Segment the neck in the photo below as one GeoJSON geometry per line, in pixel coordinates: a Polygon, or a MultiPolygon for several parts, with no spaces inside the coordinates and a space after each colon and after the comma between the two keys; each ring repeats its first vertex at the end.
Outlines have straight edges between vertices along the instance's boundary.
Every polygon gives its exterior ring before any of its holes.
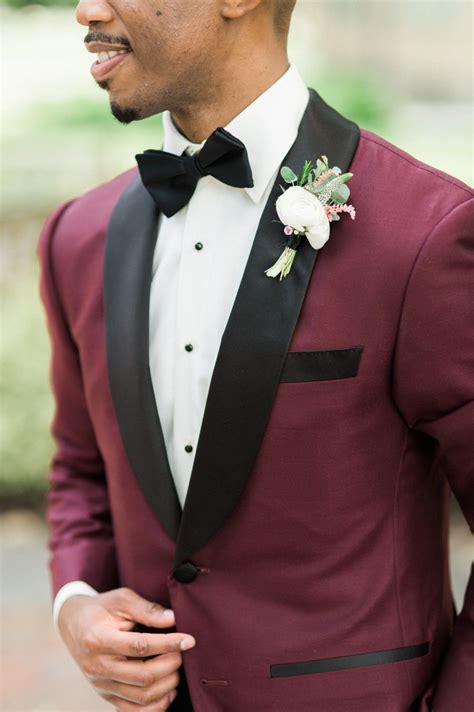
{"type": "Polygon", "coordinates": [[[286,53],[275,62],[275,58],[259,58],[259,63],[246,62],[244,66],[235,66],[234,73],[224,68],[222,81],[215,86],[211,98],[207,97],[204,103],[188,103],[186,107],[171,111],[170,115],[176,127],[190,142],[199,143],[207,139],[212,132],[219,126],[224,126],[240,113],[262,93],[280,78],[287,71],[289,64],[286,53]]]}

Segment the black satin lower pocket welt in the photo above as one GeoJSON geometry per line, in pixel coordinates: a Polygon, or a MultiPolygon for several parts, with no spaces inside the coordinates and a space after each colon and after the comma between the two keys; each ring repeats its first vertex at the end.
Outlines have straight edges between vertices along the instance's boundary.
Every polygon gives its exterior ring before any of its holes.
{"type": "Polygon", "coordinates": [[[279,382],[296,382],[339,379],[351,378],[357,375],[364,346],[358,345],[348,348],[306,351],[291,351],[287,352],[279,382]]]}
{"type": "Polygon", "coordinates": [[[270,677],[283,677],[337,671],[347,669],[398,662],[425,655],[429,652],[430,643],[427,641],[416,645],[357,654],[353,655],[295,662],[278,663],[270,665],[270,677]]]}

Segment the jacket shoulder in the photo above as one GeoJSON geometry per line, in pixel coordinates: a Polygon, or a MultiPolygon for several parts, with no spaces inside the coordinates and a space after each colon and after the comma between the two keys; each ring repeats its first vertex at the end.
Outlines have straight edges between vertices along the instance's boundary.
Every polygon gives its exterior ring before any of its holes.
{"type": "Polygon", "coordinates": [[[440,239],[437,227],[447,220],[452,229],[451,241],[456,241],[458,234],[463,234],[465,223],[471,220],[474,190],[461,180],[423,161],[374,132],[360,127],[360,139],[349,169],[353,174],[350,184],[350,201],[356,209],[357,234],[368,255],[378,255],[375,265],[382,261],[387,267],[393,280],[399,277],[402,283],[406,280],[423,245],[429,243],[433,246],[440,239]]]}
{"type": "Polygon", "coordinates": [[[438,209],[442,211],[444,206],[448,210],[456,205],[474,197],[474,190],[466,183],[460,179],[418,158],[376,133],[367,129],[361,128],[359,145],[356,153],[359,159],[363,161],[365,175],[368,171],[377,178],[377,183],[384,191],[388,190],[396,196],[402,198],[407,204],[416,201],[420,207],[429,200],[436,200],[438,209]]]}
{"type": "Polygon", "coordinates": [[[61,286],[67,291],[69,285],[78,282],[78,274],[87,274],[93,264],[102,259],[109,220],[113,210],[120,196],[130,182],[138,173],[138,168],[132,168],[78,196],[60,204],[49,214],[39,236],[36,252],[44,279],[48,279],[56,281],[56,288],[61,291],[61,286]]]}
{"type": "Polygon", "coordinates": [[[121,194],[128,184],[138,173],[138,168],[132,168],[126,171],[78,196],[63,202],[59,205],[48,215],[44,225],[42,234],[55,234],[55,242],[59,242],[72,240],[77,241],[85,240],[106,230],[113,209],[121,194]]]}
{"type": "Polygon", "coordinates": [[[92,240],[96,242],[100,236],[104,237],[113,209],[120,196],[130,182],[138,173],[138,168],[130,169],[78,196],[65,201],[56,207],[46,218],[38,243],[37,253],[41,257],[45,251],[51,249],[50,243],[54,240],[54,250],[59,260],[64,252],[70,253],[80,250],[92,240]]]}

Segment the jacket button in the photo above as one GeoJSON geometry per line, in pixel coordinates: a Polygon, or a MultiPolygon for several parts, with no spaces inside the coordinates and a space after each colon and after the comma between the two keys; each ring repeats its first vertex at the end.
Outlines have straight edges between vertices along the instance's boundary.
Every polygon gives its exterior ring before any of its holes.
{"type": "Polygon", "coordinates": [[[198,569],[192,562],[188,561],[177,566],[174,571],[173,574],[176,580],[183,583],[188,583],[193,581],[197,577],[198,573],[198,569]]]}

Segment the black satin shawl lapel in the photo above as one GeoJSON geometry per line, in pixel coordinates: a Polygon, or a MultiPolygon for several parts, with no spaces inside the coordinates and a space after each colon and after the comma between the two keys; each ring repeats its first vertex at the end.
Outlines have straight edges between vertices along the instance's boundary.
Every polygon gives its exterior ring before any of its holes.
{"type": "MultiPolygon", "coordinates": [[[[177,539],[174,566],[188,559],[224,524],[234,508],[251,472],[268,421],[288,349],[318,252],[305,239],[299,249],[290,274],[282,280],[267,277],[264,272],[280,254],[282,241],[281,224],[271,221],[276,219],[275,202],[281,191],[282,179],[278,174],[261,217],[239,289],[224,332],[212,376],[192,472],[177,539]]],[[[297,138],[281,163],[299,173],[306,159],[316,160],[320,155],[326,155],[331,166],[338,165],[344,173],[348,170],[359,141],[359,127],[329,106],[314,89],[309,88],[310,98],[299,127],[297,138]]],[[[339,223],[334,223],[331,230],[337,230],[339,223]]]]}
{"type": "Polygon", "coordinates": [[[149,364],[149,303],[154,249],[157,237],[158,210],[137,175],[122,193],[110,219],[107,235],[104,260],[104,311],[109,379],[113,401],[124,446],[132,469],[145,496],[159,521],[172,539],[176,539],[182,511],[171,472],[153,390],[149,364]]]}

